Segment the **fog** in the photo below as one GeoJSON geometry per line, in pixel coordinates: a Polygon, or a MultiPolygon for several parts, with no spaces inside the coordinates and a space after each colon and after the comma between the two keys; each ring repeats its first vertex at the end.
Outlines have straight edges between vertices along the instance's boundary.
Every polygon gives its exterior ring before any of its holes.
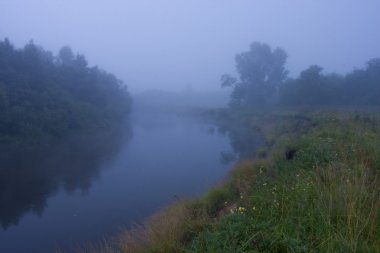
{"type": "Polygon", "coordinates": [[[0,5],[0,39],[8,38],[17,47],[22,47],[30,40],[55,53],[64,45],[69,45],[77,52],[84,54],[91,65],[98,65],[122,79],[132,93],[137,93],[150,89],[159,89],[171,91],[182,91],[190,88],[195,91],[214,91],[220,89],[220,76],[225,73],[235,73],[234,57],[237,53],[247,50],[250,43],[254,41],[264,42],[273,47],[282,47],[289,55],[286,68],[290,70],[290,76],[298,76],[299,72],[312,64],[323,66],[327,72],[345,73],[356,68],[361,68],[367,60],[380,55],[380,37],[378,31],[380,2],[376,0],[359,1],[355,0],[343,0],[329,1],[325,0],[255,1],[193,0],[189,1],[145,0],[133,1],[115,0],[109,1],[69,0],[65,1],[51,0],[1,0],[0,5]]]}
{"type": "Polygon", "coordinates": [[[380,205],[375,199],[379,176],[367,181],[379,168],[380,127],[380,99],[380,0],[374,0],[229,0],[0,0],[0,252],[77,252],[77,246],[84,246],[83,252],[92,252],[104,242],[107,252],[120,252],[139,245],[151,248],[141,251],[168,252],[254,252],[271,250],[324,252],[328,251],[369,252],[374,241],[378,219],[368,220],[380,205]],[[220,250],[216,242],[239,248],[220,250]],[[282,223],[275,221],[276,217],[291,217],[282,223]],[[197,244],[212,248],[196,250],[197,244]],[[322,189],[322,193],[315,198],[315,189],[322,189]],[[185,201],[201,197],[200,201],[185,201]]]}

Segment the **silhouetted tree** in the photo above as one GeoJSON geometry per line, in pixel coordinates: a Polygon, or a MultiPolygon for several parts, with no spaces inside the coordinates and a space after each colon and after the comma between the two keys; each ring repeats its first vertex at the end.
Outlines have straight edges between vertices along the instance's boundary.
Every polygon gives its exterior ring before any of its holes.
{"type": "Polygon", "coordinates": [[[303,71],[297,79],[288,79],[280,89],[280,104],[317,106],[328,105],[346,106],[359,105],[363,106],[380,105],[380,59],[373,59],[368,62],[365,69],[358,69],[344,76],[339,75],[334,73],[326,75],[322,73],[322,68],[316,65],[314,65],[303,71]]]}
{"type": "Polygon", "coordinates": [[[75,56],[70,47],[63,47],[57,56],[37,46],[31,41],[21,49],[15,49],[8,40],[0,41],[0,153],[4,150],[9,150],[9,145],[18,145],[22,147],[63,137],[70,133],[98,129],[111,132],[111,128],[117,126],[127,118],[130,106],[130,98],[125,85],[114,76],[96,67],[92,68],[88,67],[86,59],[81,55],[75,56]]]}
{"type": "Polygon", "coordinates": [[[255,42],[250,47],[249,51],[241,53],[236,56],[236,68],[239,75],[238,79],[229,75],[221,75],[221,87],[234,87],[231,95],[230,106],[239,108],[250,107],[275,103],[282,105],[303,106],[315,106],[336,105],[334,106],[357,105],[367,106],[376,105],[380,105],[380,58],[375,58],[368,61],[365,68],[355,70],[343,76],[335,73],[327,74],[323,74],[323,68],[317,65],[313,65],[301,72],[298,78],[287,78],[287,72],[284,67],[287,56],[285,52],[279,48],[272,50],[268,45],[255,42]]]}
{"type": "Polygon", "coordinates": [[[235,59],[236,61],[236,68],[239,75],[239,80],[228,75],[223,75],[221,79],[222,87],[233,86],[234,89],[231,95],[231,100],[230,105],[233,107],[249,107],[257,105],[262,105],[270,103],[273,99],[279,86],[285,79],[288,73],[284,67],[287,57],[285,51],[279,48],[273,50],[266,44],[255,42],[251,44],[249,51],[238,54],[235,59]]]}
{"type": "Polygon", "coordinates": [[[330,105],[339,104],[342,100],[341,88],[343,83],[343,77],[336,74],[323,75],[323,68],[317,65],[313,65],[301,72],[299,78],[295,79],[288,79],[280,89],[280,102],[285,104],[296,105],[307,105],[311,106],[322,105],[330,105]]]}
{"type": "Polygon", "coordinates": [[[380,103],[380,58],[376,58],[368,61],[365,69],[360,69],[356,70],[351,73],[347,74],[346,79],[345,77],[346,88],[344,92],[345,102],[350,104],[357,105],[370,105],[374,104],[379,105],[380,103]]]}
{"type": "Polygon", "coordinates": [[[65,46],[61,48],[59,52],[59,59],[62,64],[67,65],[71,65],[73,63],[74,59],[74,54],[69,46],[65,46]]]}

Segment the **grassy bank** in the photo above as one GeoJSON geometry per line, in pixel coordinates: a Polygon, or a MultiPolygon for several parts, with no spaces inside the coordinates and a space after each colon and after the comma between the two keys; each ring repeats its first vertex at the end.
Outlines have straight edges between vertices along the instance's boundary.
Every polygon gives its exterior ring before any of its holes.
{"type": "Polygon", "coordinates": [[[86,252],[276,252],[380,252],[380,184],[379,180],[380,166],[380,115],[372,113],[334,113],[330,112],[316,113],[288,113],[254,114],[249,112],[232,114],[226,111],[222,117],[220,112],[214,115],[259,130],[265,136],[268,146],[257,152],[257,156],[251,160],[243,161],[235,166],[228,181],[212,190],[200,199],[180,202],[155,215],[140,227],[125,231],[113,240],[79,251],[86,252]]]}

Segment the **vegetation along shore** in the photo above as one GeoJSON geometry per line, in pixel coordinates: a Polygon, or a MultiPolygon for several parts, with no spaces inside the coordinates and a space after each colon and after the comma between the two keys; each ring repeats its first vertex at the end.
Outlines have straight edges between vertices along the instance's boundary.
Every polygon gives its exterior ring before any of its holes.
{"type": "Polygon", "coordinates": [[[143,225],[123,232],[113,240],[78,251],[91,252],[287,252],[380,252],[380,187],[379,183],[380,161],[380,116],[377,112],[380,74],[380,58],[369,60],[364,69],[354,71],[343,76],[336,74],[324,74],[321,67],[314,65],[301,72],[298,78],[288,78],[285,66],[287,55],[281,48],[272,49],[266,44],[253,42],[247,51],[236,55],[236,68],[239,78],[228,75],[221,76],[222,87],[232,87],[229,108],[216,110],[203,111],[200,115],[225,129],[244,126],[246,136],[251,132],[259,131],[267,143],[253,154],[242,155],[227,180],[208,192],[203,198],[181,201],[156,214],[143,225]]]}
{"type": "Polygon", "coordinates": [[[380,114],[375,113],[331,111],[309,112],[280,111],[269,113],[262,112],[221,110],[210,112],[206,115],[221,123],[226,120],[235,122],[260,131],[266,139],[266,146],[258,150],[255,158],[242,161],[234,167],[228,179],[199,199],[181,201],[154,215],[143,225],[124,231],[113,239],[77,250],[81,252],[380,252],[380,186],[379,178],[380,166],[380,114]]]}

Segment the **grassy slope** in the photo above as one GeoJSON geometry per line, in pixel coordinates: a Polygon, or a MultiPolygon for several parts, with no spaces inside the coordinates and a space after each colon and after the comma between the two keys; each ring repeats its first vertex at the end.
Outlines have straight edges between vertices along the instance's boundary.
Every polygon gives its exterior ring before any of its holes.
{"type": "MultiPolygon", "coordinates": [[[[259,129],[267,139],[270,156],[242,162],[235,167],[228,182],[212,190],[202,199],[178,203],[155,215],[142,227],[126,231],[114,240],[83,251],[90,252],[98,251],[107,252],[380,252],[380,185],[379,181],[380,165],[380,116],[375,114],[341,113],[302,113],[252,114],[248,113],[225,115],[231,119],[259,129]],[[285,153],[291,151],[295,152],[294,159],[287,160],[285,153]]],[[[265,153],[262,149],[259,156],[265,153]]]]}

